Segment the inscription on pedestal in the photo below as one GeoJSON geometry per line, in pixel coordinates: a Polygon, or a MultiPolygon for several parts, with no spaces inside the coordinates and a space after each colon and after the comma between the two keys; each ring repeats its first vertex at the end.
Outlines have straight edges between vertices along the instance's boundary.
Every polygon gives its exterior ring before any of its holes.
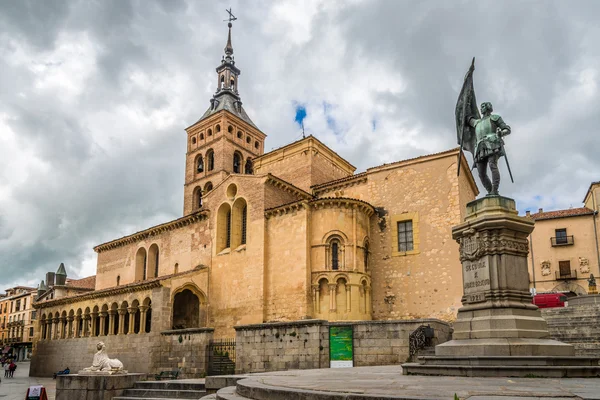
{"type": "Polygon", "coordinates": [[[485,259],[474,261],[463,261],[463,281],[464,293],[467,304],[468,303],[482,302],[486,300],[485,294],[484,292],[491,289],[489,270],[489,266],[485,259]]]}

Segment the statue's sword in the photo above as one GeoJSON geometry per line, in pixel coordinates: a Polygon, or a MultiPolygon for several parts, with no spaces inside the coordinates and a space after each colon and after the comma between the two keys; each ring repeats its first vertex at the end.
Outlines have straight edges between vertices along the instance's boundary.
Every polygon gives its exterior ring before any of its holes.
{"type": "Polygon", "coordinates": [[[509,174],[512,183],[514,183],[514,181],[511,170],[510,166],[505,149],[504,148],[504,143],[501,137],[500,139],[501,147],[502,151],[504,154],[505,160],[509,174]]]}

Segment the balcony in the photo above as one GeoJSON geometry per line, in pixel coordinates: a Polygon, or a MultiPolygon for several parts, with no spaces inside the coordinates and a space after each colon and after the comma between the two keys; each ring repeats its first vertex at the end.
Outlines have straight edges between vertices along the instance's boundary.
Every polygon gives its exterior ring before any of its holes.
{"type": "Polygon", "coordinates": [[[566,246],[570,245],[574,245],[574,236],[570,235],[572,236],[561,236],[551,237],[551,243],[552,247],[566,246]]]}
{"type": "Polygon", "coordinates": [[[577,270],[570,270],[568,274],[563,272],[567,272],[565,271],[555,271],[555,279],[558,280],[574,280],[578,279],[577,274],[577,270]]]}
{"type": "Polygon", "coordinates": [[[20,321],[13,321],[8,323],[7,326],[9,327],[18,326],[22,326],[24,325],[24,321],[22,320],[18,320],[20,321]]]}

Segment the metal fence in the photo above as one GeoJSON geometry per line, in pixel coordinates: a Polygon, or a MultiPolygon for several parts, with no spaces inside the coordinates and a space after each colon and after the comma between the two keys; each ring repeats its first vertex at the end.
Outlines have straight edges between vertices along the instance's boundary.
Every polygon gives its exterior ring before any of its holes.
{"type": "Polygon", "coordinates": [[[209,358],[207,375],[213,376],[214,375],[226,375],[235,373],[236,347],[236,343],[235,339],[222,339],[220,340],[211,340],[208,345],[208,358],[209,358]]]}

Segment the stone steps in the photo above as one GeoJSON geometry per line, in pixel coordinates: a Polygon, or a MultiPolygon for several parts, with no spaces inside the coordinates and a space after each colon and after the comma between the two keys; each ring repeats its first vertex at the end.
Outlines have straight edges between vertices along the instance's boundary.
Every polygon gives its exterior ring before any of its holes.
{"type": "Polygon", "coordinates": [[[126,389],[122,395],[113,398],[113,400],[137,400],[141,399],[150,400],[158,400],[191,399],[198,399],[206,394],[204,382],[180,381],[144,381],[136,382],[134,389],[126,389]]]}
{"type": "Polygon", "coordinates": [[[597,357],[584,357],[556,356],[552,357],[546,356],[467,356],[460,357],[450,356],[422,356],[418,358],[420,364],[433,365],[446,365],[450,364],[455,365],[488,366],[548,366],[585,366],[600,367],[599,360],[597,357]]]}
{"type": "Polygon", "coordinates": [[[463,365],[457,364],[429,365],[417,363],[402,364],[404,374],[409,375],[413,374],[424,375],[449,376],[476,377],[510,377],[531,378],[535,377],[552,378],[580,378],[585,377],[587,378],[600,377],[600,366],[541,366],[519,365],[463,365]]]}
{"type": "Polygon", "coordinates": [[[217,392],[216,396],[216,400],[247,400],[251,398],[241,396],[236,393],[236,387],[227,387],[222,389],[221,389],[217,392]]]}

